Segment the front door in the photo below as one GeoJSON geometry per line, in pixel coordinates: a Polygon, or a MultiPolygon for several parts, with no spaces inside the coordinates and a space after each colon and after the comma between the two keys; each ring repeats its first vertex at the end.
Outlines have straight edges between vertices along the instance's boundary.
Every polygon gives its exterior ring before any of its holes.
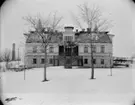
{"type": "Polygon", "coordinates": [[[65,64],[65,68],[72,68],[72,62],[71,57],[66,57],[66,59],[64,60],[66,60],[65,64]]]}
{"type": "Polygon", "coordinates": [[[78,46],[77,46],[73,48],[72,48],[69,46],[64,47],[66,46],[59,46],[59,65],[64,65],[66,69],[67,68],[72,68],[72,65],[77,65],[78,57],[77,59],[78,53],[78,46]]]}

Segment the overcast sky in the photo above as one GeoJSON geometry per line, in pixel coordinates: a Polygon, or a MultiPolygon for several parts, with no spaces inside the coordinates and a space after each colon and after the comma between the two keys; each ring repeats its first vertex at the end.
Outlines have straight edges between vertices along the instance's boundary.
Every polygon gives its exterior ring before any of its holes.
{"type": "Polygon", "coordinates": [[[110,29],[110,34],[114,34],[116,36],[114,37],[113,50],[114,56],[131,56],[132,53],[135,52],[134,42],[135,42],[134,32],[133,28],[135,27],[135,20],[134,22],[135,14],[134,15],[135,10],[132,4],[129,3],[128,0],[9,0],[9,2],[5,2],[2,7],[1,10],[0,17],[1,15],[1,49],[7,48],[11,48],[12,47],[12,43],[16,43],[16,46],[22,46],[20,42],[24,42],[24,38],[23,33],[28,31],[28,27],[25,21],[21,18],[28,15],[37,15],[39,12],[42,16],[46,17],[49,13],[54,11],[58,11],[58,14],[63,16],[64,17],[62,21],[63,25],[75,25],[71,16],[71,12],[76,13],[77,11],[77,5],[87,2],[91,5],[95,4],[99,6],[104,14],[109,14],[109,16],[107,15],[110,20],[113,20],[113,26],[111,30],[110,29]]]}

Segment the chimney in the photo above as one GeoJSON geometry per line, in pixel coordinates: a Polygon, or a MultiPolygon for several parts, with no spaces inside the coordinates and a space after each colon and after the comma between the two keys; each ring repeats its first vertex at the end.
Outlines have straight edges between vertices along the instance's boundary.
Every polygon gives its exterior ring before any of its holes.
{"type": "Polygon", "coordinates": [[[85,29],[82,29],[82,32],[85,32],[85,29]]]}
{"type": "Polygon", "coordinates": [[[78,29],[76,29],[76,33],[78,33],[78,29]]]}
{"type": "Polygon", "coordinates": [[[87,28],[87,32],[91,32],[91,28],[87,28]]]}
{"type": "Polygon", "coordinates": [[[12,60],[15,61],[16,60],[15,55],[15,43],[13,43],[12,48],[12,60]]]}
{"type": "Polygon", "coordinates": [[[55,33],[59,32],[57,31],[59,30],[55,30],[55,33]]]}

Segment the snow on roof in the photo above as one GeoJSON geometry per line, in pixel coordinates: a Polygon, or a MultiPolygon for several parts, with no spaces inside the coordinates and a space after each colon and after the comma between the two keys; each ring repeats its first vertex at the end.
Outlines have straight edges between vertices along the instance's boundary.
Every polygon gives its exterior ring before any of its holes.
{"type": "MultiPolygon", "coordinates": [[[[100,34],[101,33],[97,34],[96,34],[98,38],[96,38],[98,39],[93,41],[96,43],[112,43],[111,39],[110,39],[108,34],[104,33],[100,34]]],[[[88,34],[84,32],[85,33],[81,33],[77,36],[79,37],[75,37],[77,38],[75,39],[81,43],[90,42],[90,39],[88,34]]]]}
{"type": "MultiPolygon", "coordinates": [[[[110,34],[107,33],[109,32],[98,32],[100,33],[92,32],[98,36],[96,36],[97,38],[98,39],[93,42],[98,43],[112,43],[112,41],[109,36],[110,34]]],[[[82,32],[82,31],[75,33],[75,40],[81,43],[90,42],[90,38],[87,37],[89,37],[87,32],[85,31],[82,32]]],[[[42,39],[41,41],[41,38],[38,37],[35,32],[31,32],[33,33],[29,33],[28,37],[26,41],[26,43],[30,43],[34,42],[41,43],[42,39]]],[[[57,35],[53,35],[50,40],[49,42],[52,43],[58,43],[62,41],[62,36],[64,35],[60,32],[56,32],[55,34],[57,35]]]]}

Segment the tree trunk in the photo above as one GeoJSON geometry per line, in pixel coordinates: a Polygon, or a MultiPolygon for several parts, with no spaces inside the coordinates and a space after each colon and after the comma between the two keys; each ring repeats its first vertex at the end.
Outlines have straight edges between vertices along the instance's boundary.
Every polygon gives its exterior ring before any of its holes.
{"type": "Polygon", "coordinates": [[[64,69],[66,66],[66,47],[64,42],[64,69]]]}
{"type": "Polygon", "coordinates": [[[46,81],[47,81],[46,74],[47,62],[47,53],[46,48],[45,46],[45,50],[44,61],[45,59],[44,64],[44,77],[43,82],[46,81]]]}
{"type": "MultiPolygon", "coordinates": [[[[94,79],[94,71],[93,58],[93,43],[91,42],[90,41],[91,45],[91,79],[94,79]]],[[[92,41],[92,40],[91,39],[91,41],[92,41]]]]}
{"type": "Polygon", "coordinates": [[[8,64],[9,66],[9,62],[7,61],[6,61],[6,69],[7,71],[9,69],[8,64]]]}
{"type": "Polygon", "coordinates": [[[91,79],[94,79],[94,71],[93,58],[93,54],[90,55],[92,55],[91,58],[91,79]]]}
{"type": "Polygon", "coordinates": [[[73,59],[73,54],[72,56],[73,51],[73,47],[71,45],[71,67],[72,69],[72,64],[73,62],[72,63],[73,59]]]}

